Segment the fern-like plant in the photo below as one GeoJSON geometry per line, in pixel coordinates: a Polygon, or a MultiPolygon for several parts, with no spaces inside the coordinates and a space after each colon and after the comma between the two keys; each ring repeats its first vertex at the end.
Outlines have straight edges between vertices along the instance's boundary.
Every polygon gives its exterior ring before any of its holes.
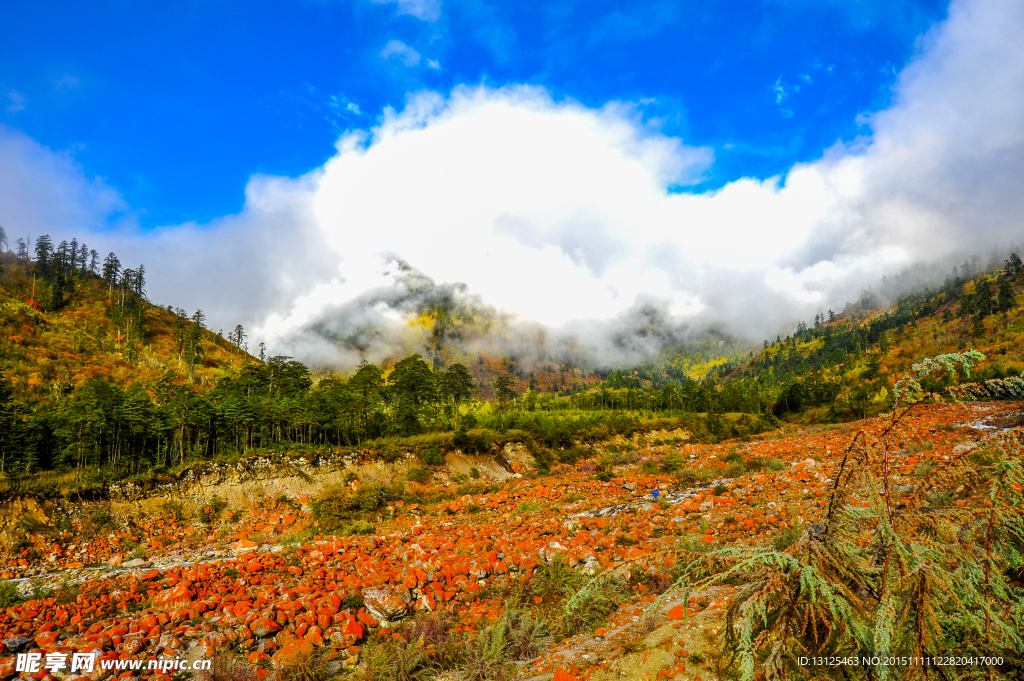
{"type": "Polygon", "coordinates": [[[981,451],[924,471],[910,493],[896,500],[891,483],[891,459],[909,433],[907,416],[921,402],[980,397],[1020,397],[1024,381],[1002,379],[956,386],[935,394],[924,389],[921,382],[951,373],[965,377],[984,356],[975,351],[938,356],[919,363],[894,387],[894,411],[879,425],[856,432],[837,470],[825,520],[810,525],[799,540],[781,551],[771,546],[732,548],[694,556],[673,589],[699,590],[725,582],[742,585],[728,612],[721,666],[736,667],[742,680],[841,678],[993,678],[997,673],[1017,678],[1024,672],[1024,592],[1020,585],[1024,569],[1024,486],[1020,460],[1024,439],[1018,427],[988,437],[981,451]],[[931,665],[926,660],[936,656],[1001,659],[1001,663],[948,666],[931,665]],[[843,666],[806,664],[801,658],[856,659],[857,664],[843,666]],[[951,504],[952,497],[981,500],[973,504],[951,504]],[[875,657],[895,663],[871,663],[875,657]]]}

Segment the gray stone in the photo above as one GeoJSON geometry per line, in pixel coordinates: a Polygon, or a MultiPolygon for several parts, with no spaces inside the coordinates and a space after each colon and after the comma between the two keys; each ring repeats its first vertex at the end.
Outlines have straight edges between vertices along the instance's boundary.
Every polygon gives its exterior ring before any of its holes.
{"type": "Polygon", "coordinates": [[[15,636],[4,640],[5,647],[10,651],[16,651],[24,647],[33,642],[33,638],[26,636],[15,636]]]}

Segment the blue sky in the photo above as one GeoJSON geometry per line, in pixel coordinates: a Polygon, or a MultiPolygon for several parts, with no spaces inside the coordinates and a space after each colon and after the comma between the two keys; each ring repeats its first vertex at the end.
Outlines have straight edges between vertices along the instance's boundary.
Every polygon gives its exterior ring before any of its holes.
{"type": "Polygon", "coordinates": [[[426,89],[446,93],[459,84],[499,86],[521,82],[545,87],[556,100],[567,98],[595,108],[614,100],[634,103],[648,125],[714,152],[715,160],[701,183],[686,190],[716,189],[740,177],[764,178],[785,173],[794,163],[816,159],[838,139],[850,140],[862,132],[857,115],[886,108],[896,76],[916,53],[919,36],[946,17],[946,4],[930,2],[527,2],[502,3],[405,0],[401,3],[323,2],[62,2],[2,3],[0,11],[0,121],[53,150],[70,154],[87,177],[99,177],[121,194],[143,228],[193,221],[203,223],[242,209],[246,183],[254,172],[295,177],[325,163],[342,131],[376,126],[385,107],[404,108],[408,94],[426,89]]]}

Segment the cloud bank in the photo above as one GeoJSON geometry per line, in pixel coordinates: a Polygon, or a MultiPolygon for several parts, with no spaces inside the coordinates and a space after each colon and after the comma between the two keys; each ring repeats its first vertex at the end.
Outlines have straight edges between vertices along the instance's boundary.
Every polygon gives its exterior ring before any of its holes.
{"type": "MultiPolygon", "coordinates": [[[[652,130],[629,104],[611,103],[598,110],[555,99],[538,86],[460,87],[447,94],[413,93],[402,111],[386,110],[375,129],[346,133],[328,163],[301,178],[254,176],[248,184],[244,211],[206,225],[179,225],[148,233],[123,229],[103,236],[129,262],[144,261],[152,275],[150,290],[153,299],[206,310],[216,327],[242,323],[273,349],[319,364],[350,365],[363,356],[373,359],[418,342],[408,324],[439,291],[463,308],[523,323],[522,338],[540,329],[562,339],[577,337],[607,362],[645,354],[689,329],[712,325],[751,340],[769,337],[828,308],[839,309],[865,286],[915,261],[934,261],[1021,238],[1024,203],[1024,29],[1024,4],[1011,0],[959,0],[950,6],[948,19],[920,39],[919,53],[897,78],[890,107],[863,116],[864,135],[850,142],[838,142],[816,161],[795,166],[782,178],[738,180],[714,192],[688,192],[714,161],[713,151],[652,130]]],[[[72,187],[80,214],[29,202],[42,224],[79,226],[116,209],[117,197],[104,187],[74,177],[69,167],[35,154],[31,142],[7,131],[0,144],[21,150],[16,162],[38,170],[36,180],[19,180],[17,167],[2,155],[0,197],[14,197],[13,187],[54,177],[53,187],[72,187]]]]}

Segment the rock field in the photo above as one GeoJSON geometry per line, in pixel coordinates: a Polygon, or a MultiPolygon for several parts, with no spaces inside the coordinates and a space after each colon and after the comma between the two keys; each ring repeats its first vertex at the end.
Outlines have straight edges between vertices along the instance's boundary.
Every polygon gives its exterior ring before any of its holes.
{"type": "MultiPolygon", "coordinates": [[[[359,671],[368,644],[402,635],[402,620],[442,612],[454,621],[453,635],[472,635],[499,620],[514,588],[527,582],[538,567],[556,562],[590,577],[613,572],[628,584],[627,598],[600,626],[554,642],[521,667],[519,677],[561,680],[619,678],[715,678],[709,656],[717,646],[732,588],[723,586],[700,594],[663,593],[682,554],[696,548],[772,542],[781,532],[799,530],[823,518],[839,461],[857,428],[880,428],[879,419],[714,445],[673,444],[638,447],[603,482],[590,459],[552,472],[493,481],[488,492],[423,504],[394,501],[380,514],[371,533],[336,536],[321,532],[313,512],[317,491],[263,495],[222,509],[205,509],[208,522],[180,519],[154,505],[143,507],[134,526],[120,522],[91,533],[81,518],[65,529],[34,532],[31,545],[0,555],[0,578],[13,581],[25,600],[0,611],[0,679],[15,677],[16,652],[89,652],[100,658],[215,657],[232,655],[246,660],[259,680],[315,649],[326,650],[336,669],[359,671]],[[687,483],[661,465],[670,453],[706,477],[687,483]],[[730,464],[738,460],[762,462],[740,476],[729,478],[730,464]]],[[[893,481],[898,494],[921,464],[941,467],[964,456],[998,428],[992,419],[1017,407],[1006,403],[923,406],[908,419],[904,447],[893,458],[893,481]]],[[[558,617],[559,596],[534,595],[522,606],[539,616],[558,617]]],[[[96,670],[87,678],[96,681],[106,675],[138,678],[139,673],[96,670]]],[[[47,681],[55,677],[44,669],[30,676],[47,681]]],[[[165,674],[143,671],[140,676],[160,681],[165,674]]],[[[955,507],[971,504],[972,499],[956,499],[955,507]]],[[[73,681],[78,674],[56,673],[73,681]]]]}

